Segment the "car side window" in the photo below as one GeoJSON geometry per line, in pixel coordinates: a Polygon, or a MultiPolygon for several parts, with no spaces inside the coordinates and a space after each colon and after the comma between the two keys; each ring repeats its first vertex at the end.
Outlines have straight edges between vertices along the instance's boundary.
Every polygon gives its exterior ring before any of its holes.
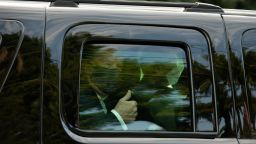
{"type": "Polygon", "coordinates": [[[162,131],[160,136],[174,136],[170,133],[181,134],[196,134],[200,132],[214,135],[217,129],[216,115],[216,101],[214,100],[213,79],[208,41],[202,33],[196,30],[183,28],[170,28],[151,26],[145,26],[110,24],[83,24],[74,27],[67,32],[63,43],[61,69],[61,109],[63,121],[68,128],[77,134],[88,137],[95,136],[95,133],[100,133],[104,136],[109,137],[113,137],[113,133],[118,133],[128,137],[131,136],[151,136],[157,131],[162,131]]]}
{"type": "Polygon", "coordinates": [[[19,41],[20,43],[23,28],[21,24],[16,21],[0,20],[0,90],[7,76],[8,72],[9,71],[10,71],[11,66],[17,55],[17,52],[19,48],[19,41]]]}
{"type": "Polygon", "coordinates": [[[82,52],[80,78],[79,118],[79,128],[86,130],[102,130],[113,131],[120,130],[143,131],[192,131],[192,116],[191,105],[190,84],[188,62],[185,51],[180,47],[152,45],[120,44],[86,44],[82,52]]]}
{"type": "Polygon", "coordinates": [[[246,32],[245,32],[243,36],[242,43],[244,59],[245,68],[247,84],[248,92],[248,97],[249,109],[247,113],[250,115],[250,120],[248,118],[248,121],[250,121],[252,127],[254,137],[256,137],[256,133],[255,135],[256,129],[256,40],[256,30],[250,30],[246,32]]]}

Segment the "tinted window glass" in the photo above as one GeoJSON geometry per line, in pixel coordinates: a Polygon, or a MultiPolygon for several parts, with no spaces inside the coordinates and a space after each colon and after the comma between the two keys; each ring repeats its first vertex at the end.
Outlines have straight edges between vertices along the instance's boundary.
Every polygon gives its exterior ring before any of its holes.
{"type": "MultiPolygon", "coordinates": [[[[249,91],[248,93],[249,97],[246,103],[250,104],[249,105],[249,110],[245,109],[245,114],[250,114],[250,120],[248,118],[247,121],[250,121],[253,129],[253,131],[256,132],[256,40],[256,30],[251,30],[249,31],[248,31],[244,34],[242,42],[244,57],[245,68],[247,79],[247,84],[249,91]]],[[[256,136],[256,134],[254,133],[255,138],[256,136]]]]}
{"type": "MultiPolygon", "coordinates": [[[[112,137],[113,133],[108,131],[125,130],[136,131],[153,130],[170,131],[209,132],[216,131],[216,114],[214,110],[214,94],[208,44],[204,36],[198,31],[189,29],[156,27],[150,26],[116,25],[110,24],[87,24],[74,27],[67,33],[63,47],[61,70],[61,106],[63,118],[69,128],[84,136],[96,136],[95,133],[101,133],[108,137],[112,137]],[[150,105],[142,105],[147,108],[142,109],[141,97],[145,104],[152,99],[149,95],[174,95],[174,90],[164,91],[163,84],[166,79],[169,67],[174,67],[167,64],[176,62],[160,61],[159,55],[166,57],[166,54],[170,54],[169,57],[173,59],[173,55],[178,55],[177,59],[182,58],[184,63],[183,70],[178,79],[169,81],[177,81],[176,86],[181,85],[178,90],[182,89],[183,84],[187,89],[177,95],[183,95],[184,91],[190,92],[182,101],[178,100],[173,105],[164,103],[166,98],[162,101],[155,102],[163,107],[170,108],[171,106],[172,111],[163,111],[160,114],[160,110],[150,105]],[[137,101],[126,105],[131,107],[124,109],[133,110],[132,115],[122,116],[124,112],[119,112],[121,116],[112,111],[126,94],[126,101],[137,101]],[[155,110],[162,116],[152,117],[150,112],[155,110]],[[132,129],[129,122],[126,121],[127,117],[131,121],[137,121],[132,125],[138,129],[132,129]],[[155,61],[160,64],[155,67],[160,67],[160,72],[153,68],[155,61]],[[146,126],[153,123],[154,129],[146,129],[146,126]],[[126,51],[129,59],[121,58],[126,51]],[[156,54],[149,59],[149,52],[156,54]],[[109,55],[113,58],[106,59],[103,55],[109,55]],[[97,61],[97,65],[89,64],[93,61],[97,61]],[[98,113],[97,117],[90,117],[90,115],[97,115],[94,113],[98,113]],[[144,127],[136,127],[142,123],[144,127]],[[145,56],[148,62],[144,64],[145,56]],[[127,63],[131,65],[128,67],[124,67],[127,63]],[[159,74],[155,77],[153,73],[159,74]],[[108,49],[104,53],[103,49],[108,49]],[[102,77],[102,73],[107,75],[102,77]],[[137,105],[137,112],[135,106],[132,105],[137,105]],[[105,128],[108,124],[111,126],[105,128]],[[179,108],[178,104],[182,105],[179,108]],[[154,53],[151,49],[155,50],[154,53]],[[186,81],[184,77],[187,77],[186,81]]],[[[150,135],[155,133],[147,132],[149,133],[119,133],[126,136],[150,135]]],[[[170,84],[169,88],[174,87],[170,84]]]]}
{"type": "MultiPolygon", "coordinates": [[[[22,24],[19,22],[12,20],[0,21],[0,33],[2,36],[2,42],[0,46],[0,83],[3,85],[0,89],[0,126],[1,132],[0,130],[1,143],[24,143],[29,144],[40,143],[40,119],[41,91],[41,74],[42,50],[43,26],[44,22],[39,19],[37,21],[33,21],[30,19],[24,20],[22,24]],[[31,24],[36,25],[36,27],[31,27],[31,24]]],[[[48,99],[46,103],[50,103],[48,99]]],[[[53,105],[50,106],[53,110],[53,105]]],[[[58,109],[54,110],[58,112],[58,109]]]]}
{"type": "Polygon", "coordinates": [[[128,44],[87,44],[82,51],[80,75],[79,121],[79,128],[86,130],[106,130],[111,131],[120,130],[143,131],[192,131],[192,111],[189,80],[189,71],[186,57],[186,53],[182,48],[169,46],[138,45],[128,44]]]}
{"type": "Polygon", "coordinates": [[[14,21],[0,21],[0,88],[1,86],[1,85],[4,81],[9,70],[11,64],[14,59],[18,49],[18,42],[19,42],[22,30],[22,28],[20,24],[18,22],[14,21]]]}

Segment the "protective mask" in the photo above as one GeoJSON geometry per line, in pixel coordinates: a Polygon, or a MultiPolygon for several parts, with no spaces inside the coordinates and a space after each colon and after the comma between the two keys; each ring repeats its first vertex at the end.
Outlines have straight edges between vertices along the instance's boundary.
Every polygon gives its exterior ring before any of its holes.
{"type": "Polygon", "coordinates": [[[92,81],[99,89],[101,91],[108,95],[115,94],[119,88],[120,75],[120,71],[117,69],[110,69],[101,67],[94,69],[91,78],[92,81]]]}

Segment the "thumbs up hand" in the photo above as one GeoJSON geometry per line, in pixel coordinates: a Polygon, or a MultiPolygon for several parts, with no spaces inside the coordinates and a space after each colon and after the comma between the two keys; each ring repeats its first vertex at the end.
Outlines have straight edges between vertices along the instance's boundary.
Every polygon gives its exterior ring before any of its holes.
{"type": "Polygon", "coordinates": [[[136,118],[138,113],[137,112],[137,102],[132,100],[130,102],[129,100],[131,97],[131,92],[129,89],[125,96],[120,99],[116,105],[114,109],[116,110],[125,122],[134,121],[136,118]]]}

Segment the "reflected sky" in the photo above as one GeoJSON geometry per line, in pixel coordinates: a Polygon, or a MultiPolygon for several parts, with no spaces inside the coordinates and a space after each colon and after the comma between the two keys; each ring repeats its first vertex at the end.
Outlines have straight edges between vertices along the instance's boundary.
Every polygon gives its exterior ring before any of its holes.
{"type": "MultiPolygon", "coordinates": [[[[8,73],[8,71],[11,65],[11,61],[15,58],[15,55],[11,54],[14,53],[19,49],[18,44],[20,39],[22,35],[23,29],[23,25],[20,23],[16,21],[10,20],[4,21],[0,20],[0,67],[0,86],[4,85],[5,79],[8,73]]],[[[2,87],[0,87],[0,92],[2,89],[2,87]]]]}
{"type": "Polygon", "coordinates": [[[88,24],[86,25],[82,25],[74,28],[69,32],[73,35],[78,34],[76,33],[88,32],[94,36],[98,36],[97,35],[105,37],[120,38],[135,39],[133,38],[139,39],[150,40],[165,40],[169,41],[172,40],[183,41],[187,42],[190,46],[200,46],[204,49],[206,46],[207,48],[207,43],[203,35],[199,32],[195,30],[188,29],[168,28],[159,27],[145,26],[122,25],[98,24],[88,24]]]}
{"type": "Polygon", "coordinates": [[[183,50],[179,48],[168,46],[155,46],[145,45],[141,45],[115,44],[105,44],[103,45],[97,44],[97,46],[103,46],[107,48],[105,49],[111,48],[115,49],[116,48],[120,49],[114,53],[114,57],[115,56],[122,59],[134,59],[138,60],[139,63],[154,63],[152,62],[159,63],[167,62],[172,63],[176,63],[176,61],[183,62],[181,63],[186,63],[186,57],[183,50]]]}
{"type": "Polygon", "coordinates": [[[11,21],[13,20],[8,21],[4,21],[0,20],[0,34],[4,35],[6,34],[10,34],[8,35],[12,34],[16,34],[18,33],[20,34],[23,29],[23,26],[19,23],[16,21],[11,21]]]}
{"type": "MultiPolygon", "coordinates": [[[[255,72],[256,68],[256,44],[255,40],[256,38],[256,30],[254,29],[255,30],[250,30],[244,33],[242,41],[243,53],[244,59],[244,63],[246,74],[248,90],[248,102],[244,101],[245,105],[247,102],[249,106],[250,116],[251,120],[250,121],[253,131],[256,131],[256,89],[255,91],[256,84],[256,80],[255,76],[256,76],[255,72]]],[[[241,107],[240,118],[244,118],[245,113],[244,110],[244,106],[241,107]]],[[[246,121],[240,125],[246,125],[246,121]]],[[[243,121],[243,120],[244,119],[240,120],[243,121]]]]}
{"type": "Polygon", "coordinates": [[[201,131],[212,131],[214,126],[213,127],[213,123],[205,118],[201,117],[198,119],[197,128],[198,129],[201,131]]]}

